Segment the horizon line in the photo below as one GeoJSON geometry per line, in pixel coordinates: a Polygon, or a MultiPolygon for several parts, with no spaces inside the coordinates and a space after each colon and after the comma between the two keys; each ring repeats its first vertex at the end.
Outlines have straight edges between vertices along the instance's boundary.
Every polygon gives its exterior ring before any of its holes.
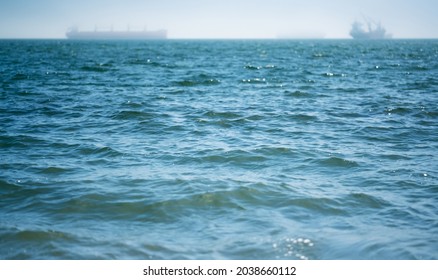
{"type": "Polygon", "coordinates": [[[292,40],[347,40],[364,41],[395,40],[421,40],[438,39],[438,37],[397,37],[378,39],[356,39],[349,37],[326,37],[322,38],[318,37],[289,37],[285,38],[273,37],[214,37],[174,37],[159,39],[71,39],[64,37],[0,37],[0,40],[59,40],[82,41],[91,41],[95,40],[100,41],[139,41],[162,40],[280,40],[278,41],[285,40],[283,41],[292,40]]]}

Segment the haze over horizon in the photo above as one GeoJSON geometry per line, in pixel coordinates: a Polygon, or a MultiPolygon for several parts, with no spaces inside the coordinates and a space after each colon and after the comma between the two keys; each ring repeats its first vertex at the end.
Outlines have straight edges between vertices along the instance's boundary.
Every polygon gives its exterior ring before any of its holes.
{"type": "Polygon", "coordinates": [[[146,25],[148,30],[166,29],[170,38],[198,38],[202,39],[219,38],[274,38],[281,36],[303,38],[309,37],[348,38],[351,24],[354,20],[361,20],[366,16],[376,21],[380,21],[394,38],[438,38],[438,18],[436,14],[438,7],[438,1],[428,0],[405,1],[387,0],[354,0],[350,1],[340,0],[325,1],[321,0],[298,1],[292,0],[221,0],[187,0],[183,1],[169,0],[152,0],[148,1],[134,0],[73,0],[41,0],[37,1],[25,0],[0,0],[0,38],[65,38],[65,33],[69,27],[76,26],[81,30],[108,29],[112,27],[116,30],[143,29],[146,25]]]}

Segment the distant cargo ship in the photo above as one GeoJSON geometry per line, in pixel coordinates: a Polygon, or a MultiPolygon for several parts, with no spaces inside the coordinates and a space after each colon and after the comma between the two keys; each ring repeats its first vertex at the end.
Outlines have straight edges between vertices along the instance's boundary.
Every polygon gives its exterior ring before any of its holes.
{"type": "Polygon", "coordinates": [[[350,32],[351,37],[355,39],[388,39],[392,38],[392,35],[387,33],[386,29],[380,24],[382,23],[376,23],[368,20],[366,24],[367,24],[367,30],[365,30],[362,26],[364,25],[360,22],[356,21],[352,24],[352,28],[350,32]]]}
{"type": "Polygon", "coordinates": [[[163,30],[149,31],[144,30],[142,31],[115,31],[111,30],[107,31],[97,31],[99,30],[91,31],[80,31],[76,28],[73,28],[66,32],[66,36],[68,39],[87,40],[139,40],[162,39],[167,39],[167,30],[161,29],[163,30]]]}

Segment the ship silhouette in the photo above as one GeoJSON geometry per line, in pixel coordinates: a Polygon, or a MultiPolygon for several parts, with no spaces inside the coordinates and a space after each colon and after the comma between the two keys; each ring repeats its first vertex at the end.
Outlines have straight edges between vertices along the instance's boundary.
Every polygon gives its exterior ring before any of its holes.
{"type": "Polygon", "coordinates": [[[114,31],[113,29],[100,31],[96,29],[93,31],[79,31],[78,27],[74,27],[69,29],[66,33],[66,37],[69,39],[84,40],[134,40],[167,39],[167,30],[161,29],[162,30],[147,31],[149,30],[133,31],[129,30],[123,31],[114,31]]]}
{"type": "Polygon", "coordinates": [[[352,27],[350,32],[350,36],[354,39],[388,39],[392,38],[392,35],[388,33],[387,32],[380,22],[377,23],[371,20],[366,20],[366,23],[367,29],[364,29],[363,25],[364,24],[356,20],[352,25],[352,27]]]}

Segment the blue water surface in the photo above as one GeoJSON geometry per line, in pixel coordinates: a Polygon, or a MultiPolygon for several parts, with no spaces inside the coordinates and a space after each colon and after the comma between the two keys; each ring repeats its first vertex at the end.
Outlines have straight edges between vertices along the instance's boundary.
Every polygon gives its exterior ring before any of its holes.
{"type": "Polygon", "coordinates": [[[0,40],[0,259],[438,259],[438,40],[395,40],[373,41],[336,40],[221,40],[105,41],[30,40],[0,40]]]}

